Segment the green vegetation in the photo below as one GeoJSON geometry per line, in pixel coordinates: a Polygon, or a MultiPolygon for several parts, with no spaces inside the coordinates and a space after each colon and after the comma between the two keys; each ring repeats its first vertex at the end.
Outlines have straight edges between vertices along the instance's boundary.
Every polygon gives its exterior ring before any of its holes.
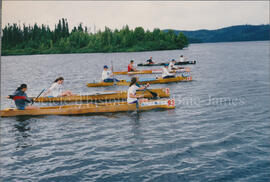
{"type": "Polygon", "coordinates": [[[21,27],[16,24],[5,26],[3,30],[2,43],[2,55],[12,55],[35,54],[44,54],[67,53],[85,53],[108,52],[128,52],[141,51],[164,50],[181,49],[188,46],[188,41],[184,34],[180,33],[177,36],[171,29],[165,32],[155,28],[152,33],[148,30],[145,31],[142,27],[136,27],[133,31],[126,25],[120,30],[112,30],[106,26],[104,31],[99,31],[94,34],[88,32],[87,28],[82,26],[81,24],[69,31],[68,23],[66,19],[61,19],[55,27],[52,31],[48,26],[44,25],[39,26],[36,24],[33,26],[25,26],[21,27]]]}

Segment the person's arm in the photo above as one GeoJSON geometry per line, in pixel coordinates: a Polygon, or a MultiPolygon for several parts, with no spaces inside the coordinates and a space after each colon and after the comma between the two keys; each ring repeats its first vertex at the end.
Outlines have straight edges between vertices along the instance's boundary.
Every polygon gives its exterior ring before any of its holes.
{"type": "Polygon", "coordinates": [[[169,70],[165,68],[164,71],[167,77],[168,76],[173,76],[174,74],[169,72],[169,70]]]}
{"type": "Polygon", "coordinates": [[[25,101],[29,103],[33,103],[34,100],[31,98],[29,98],[26,94],[25,99],[26,97],[25,101]]]}
{"type": "Polygon", "coordinates": [[[139,90],[143,90],[149,87],[150,85],[148,82],[146,85],[139,88],[137,89],[139,90]]]}
{"type": "Polygon", "coordinates": [[[113,71],[109,71],[110,78],[111,77],[113,77],[114,76],[113,71]]]}
{"type": "Polygon", "coordinates": [[[43,95],[44,97],[48,95],[46,94],[49,94],[51,91],[56,85],[54,83],[43,95]]]}
{"type": "Polygon", "coordinates": [[[9,95],[5,97],[8,99],[13,99],[14,95],[9,95]]]}
{"type": "Polygon", "coordinates": [[[129,95],[130,98],[142,98],[144,96],[140,95],[137,96],[131,93],[129,95]]]}

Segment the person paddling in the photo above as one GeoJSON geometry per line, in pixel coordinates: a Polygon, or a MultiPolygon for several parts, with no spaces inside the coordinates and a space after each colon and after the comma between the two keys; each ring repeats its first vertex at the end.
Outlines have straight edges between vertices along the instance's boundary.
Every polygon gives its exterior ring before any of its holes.
{"type": "Polygon", "coordinates": [[[111,71],[108,70],[108,66],[106,65],[104,65],[104,69],[102,73],[102,78],[103,82],[115,82],[113,81],[119,82],[119,80],[115,78],[112,78],[113,75],[112,75],[111,71]]]}
{"type": "Polygon", "coordinates": [[[168,68],[169,72],[175,70],[179,69],[175,66],[176,60],[174,59],[173,58],[169,64],[168,68]]]}
{"type": "Polygon", "coordinates": [[[163,79],[170,78],[174,78],[175,76],[175,74],[170,73],[168,66],[168,64],[165,64],[163,68],[162,69],[162,77],[163,79]]]}
{"type": "Polygon", "coordinates": [[[129,65],[128,66],[128,72],[133,72],[137,71],[137,70],[133,64],[134,64],[134,60],[131,60],[129,65]]]}
{"type": "Polygon", "coordinates": [[[67,90],[63,91],[64,90],[63,86],[64,78],[62,77],[60,77],[56,79],[49,89],[45,92],[44,96],[55,97],[70,96],[74,95],[71,91],[67,90]]]}
{"type": "Polygon", "coordinates": [[[149,64],[154,64],[153,59],[152,61],[152,57],[150,57],[146,62],[149,64]]]}
{"type": "Polygon", "coordinates": [[[138,87],[138,82],[137,84],[138,80],[137,77],[132,77],[131,80],[131,82],[128,89],[127,96],[127,101],[129,104],[136,103],[138,104],[138,100],[139,98],[143,98],[143,95],[137,96],[136,93],[137,90],[143,90],[150,86],[148,82],[147,85],[140,87],[138,87]]]}
{"type": "Polygon", "coordinates": [[[6,98],[13,99],[18,110],[25,110],[38,109],[38,107],[34,106],[28,106],[29,103],[33,103],[34,102],[33,99],[27,97],[26,90],[27,92],[27,85],[25,84],[21,84],[20,87],[17,88],[13,95],[6,96],[8,97],[6,98]]]}

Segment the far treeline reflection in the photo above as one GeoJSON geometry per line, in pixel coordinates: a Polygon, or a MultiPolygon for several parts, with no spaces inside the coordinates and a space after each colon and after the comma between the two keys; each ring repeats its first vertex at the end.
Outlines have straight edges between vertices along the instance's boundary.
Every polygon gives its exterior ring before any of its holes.
{"type": "Polygon", "coordinates": [[[40,25],[34,24],[34,26],[19,25],[15,24],[5,26],[3,30],[2,43],[2,55],[43,54],[68,53],[85,53],[108,52],[127,52],[142,51],[165,50],[182,49],[188,46],[188,39],[183,33],[175,34],[173,30],[165,32],[157,28],[152,31],[145,30],[141,27],[137,27],[133,30],[129,29],[128,25],[124,26],[121,30],[116,29],[112,30],[106,26],[104,31],[100,31],[100,30],[93,34],[87,28],[82,26],[82,24],[76,27],[76,26],[70,31],[67,19],[62,18],[52,31],[48,25],[40,25]]]}

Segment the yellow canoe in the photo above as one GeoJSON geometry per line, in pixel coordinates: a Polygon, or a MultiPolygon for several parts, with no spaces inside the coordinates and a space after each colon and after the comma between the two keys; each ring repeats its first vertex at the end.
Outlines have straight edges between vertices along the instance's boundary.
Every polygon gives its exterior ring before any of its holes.
{"type": "MultiPolygon", "coordinates": [[[[121,71],[113,72],[113,74],[118,75],[129,75],[144,74],[160,74],[162,73],[162,69],[153,69],[151,70],[140,70],[132,72],[125,71],[121,71]]],[[[186,67],[187,68],[184,68],[176,70],[171,71],[171,73],[175,73],[190,72],[190,68],[186,67]]]]}
{"type": "MultiPolygon", "coordinates": [[[[2,117],[21,116],[28,116],[51,115],[77,115],[86,114],[109,113],[118,112],[133,111],[137,110],[136,105],[137,104],[129,104],[126,102],[113,102],[109,103],[88,104],[68,105],[60,106],[42,107],[38,108],[40,109],[30,110],[20,110],[9,108],[0,111],[0,116],[2,117]]],[[[138,111],[139,110],[140,111],[156,109],[174,109],[175,107],[175,100],[173,99],[161,99],[159,100],[151,100],[139,103],[138,111]]]]}
{"type": "MultiPolygon", "coordinates": [[[[85,101],[97,101],[112,100],[116,100],[127,99],[127,91],[104,91],[106,92],[97,93],[90,95],[76,95],[72,96],[56,97],[40,97],[35,100],[35,102],[66,102],[85,101]]],[[[159,89],[148,89],[151,91],[157,93],[158,96],[156,96],[162,98],[169,97],[170,97],[170,92],[169,88],[161,88],[159,89]]],[[[153,97],[151,93],[147,91],[137,91],[136,94],[139,95],[143,95],[145,99],[146,98],[151,98],[153,97]]]]}
{"type": "MultiPolygon", "coordinates": [[[[182,77],[184,76],[178,76],[174,78],[168,78],[164,79],[161,77],[159,77],[155,79],[143,79],[139,80],[138,84],[148,84],[146,83],[153,84],[164,84],[173,82],[190,81],[192,80],[192,76],[182,77]]],[[[103,87],[116,85],[121,86],[128,86],[130,83],[130,81],[125,80],[121,80],[118,82],[107,82],[89,83],[86,85],[89,87],[103,87]]]]}

